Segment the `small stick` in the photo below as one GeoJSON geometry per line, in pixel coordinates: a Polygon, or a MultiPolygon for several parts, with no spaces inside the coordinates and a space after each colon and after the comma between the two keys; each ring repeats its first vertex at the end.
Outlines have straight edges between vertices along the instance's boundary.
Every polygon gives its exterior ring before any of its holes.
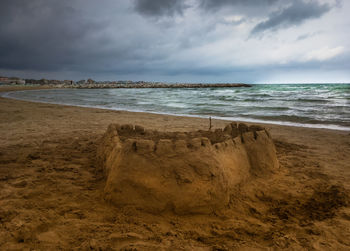
{"type": "Polygon", "coordinates": [[[210,116],[209,118],[209,132],[211,130],[212,126],[212,121],[210,116]]]}

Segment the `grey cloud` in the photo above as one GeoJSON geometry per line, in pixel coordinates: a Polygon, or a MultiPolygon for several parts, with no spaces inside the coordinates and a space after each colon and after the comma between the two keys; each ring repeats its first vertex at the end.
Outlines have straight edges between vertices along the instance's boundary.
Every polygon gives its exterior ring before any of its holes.
{"type": "Polygon", "coordinates": [[[317,35],[322,34],[322,31],[318,31],[316,32],[312,32],[303,34],[297,37],[296,41],[301,41],[307,39],[311,37],[313,37],[317,35]]]}
{"type": "Polygon", "coordinates": [[[239,25],[243,23],[247,22],[246,18],[242,18],[238,20],[232,20],[228,21],[224,19],[219,21],[219,23],[227,25],[231,25],[234,26],[239,25]]]}
{"type": "Polygon", "coordinates": [[[198,0],[198,8],[206,15],[236,15],[243,16],[247,18],[247,20],[252,19],[258,17],[264,17],[270,13],[272,9],[277,8],[281,5],[285,4],[285,2],[290,0],[198,0]]]}
{"type": "Polygon", "coordinates": [[[309,19],[318,18],[320,17],[331,9],[331,6],[328,4],[321,4],[317,1],[313,0],[313,1],[306,2],[302,0],[296,0],[298,1],[293,1],[291,5],[281,10],[271,13],[267,20],[259,23],[255,26],[251,32],[251,34],[255,34],[263,32],[269,30],[277,30],[281,28],[284,28],[300,24],[304,22],[309,19]]]}
{"type": "Polygon", "coordinates": [[[184,9],[188,7],[185,3],[184,0],[135,0],[134,2],[135,6],[134,6],[136,11],[143,15],[150,16],[161,16],[165,15],[168,16],[172,16],[176,14],[182,14],[184,9]]]}
{"type": "Polygon", "coordinates": [[[296,41],[299,41],[304,40],[312,36],[312,34],[306,33],[308,34],[304,34],[297,37],[296,41]]]}
{"type": "Polygon", "coordinates": [[[170,17],[179,14],[181,15],[186,9],[191,7],[210,12],[229,8],[241,12],[250,13],[254,12],[257,13],[261,12],[261,8],[269,8],[273,4],[278,2],[282,0],[198,0],[190,2],[183,0],[134,0],[134,7],[137,12],[143,15],[148,16],[157,17],[162,16],[166,16],[170,17]]]}
{"type": "Polygon", "coordinates": [[[200,0],[201,6],[201,7],[207,10],[212,10],[219,9],[225,7],[232,6],[230,7],[245,6],[255,6],[270,5],[279,1],[280,0],[200,0]]]}

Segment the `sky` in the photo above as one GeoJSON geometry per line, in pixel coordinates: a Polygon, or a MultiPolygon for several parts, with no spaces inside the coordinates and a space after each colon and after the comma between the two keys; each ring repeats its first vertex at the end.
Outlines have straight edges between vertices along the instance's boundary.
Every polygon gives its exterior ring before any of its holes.
{"type": "Polygon", "coordinates": [[[255,83],[350,83],[350,1],[346,0],[99,0],[0,0],[0,76],[17,76],[25,78],[71,79],[76,80],[91,78],[97,80],[133,80],[177,82],[232,82],[255,83]]]}

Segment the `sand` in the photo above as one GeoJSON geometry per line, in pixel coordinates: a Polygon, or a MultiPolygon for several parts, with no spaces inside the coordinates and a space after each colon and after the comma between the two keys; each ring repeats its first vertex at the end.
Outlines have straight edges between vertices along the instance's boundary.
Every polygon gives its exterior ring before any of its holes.
{"type": "MultiPolygon", "coordinates": [[[[96,156],[97,149],[103,135],[111,123],[141,125],[146,128],[167,132],[184,132],[208,129],[209,123],[206,119],[84,108],[27,102],[0,98],[0,250],[53,250],[57,249],[96,250],[201,250],[268,249],[350,250],[350,209],[349,205],[350,177],[350,132],[271,125],[265,125],[276,146],[279,169],[266,176],[257,176],[253,182],[241,183],[236,189],[236,194],[225,208],[205,214],[196,213],[180,215],[168,210],[155,214],[129,206],[119,207],[104,199],[105,177],[96,156]]],[[[223,128],[228,121],[213,120],[213,129],[223,128]]]]}

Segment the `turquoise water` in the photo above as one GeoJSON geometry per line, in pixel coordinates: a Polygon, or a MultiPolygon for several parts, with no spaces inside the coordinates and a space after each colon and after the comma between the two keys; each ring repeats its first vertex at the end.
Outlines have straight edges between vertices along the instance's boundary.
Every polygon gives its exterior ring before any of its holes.
{"type": "Polygon", "coordinates": [[[118,110],[138,111],[189,116],[210,117],[232,120],[269,123],[346,130],[350,130],[350,84],[273,84],[268,85],[254,85],[250,88],[214,88],[192,89],[69,89],[47,90],[23,91],[6,93],[5,96],[18,99],[52,103],[104,108],[118,110]]]}

